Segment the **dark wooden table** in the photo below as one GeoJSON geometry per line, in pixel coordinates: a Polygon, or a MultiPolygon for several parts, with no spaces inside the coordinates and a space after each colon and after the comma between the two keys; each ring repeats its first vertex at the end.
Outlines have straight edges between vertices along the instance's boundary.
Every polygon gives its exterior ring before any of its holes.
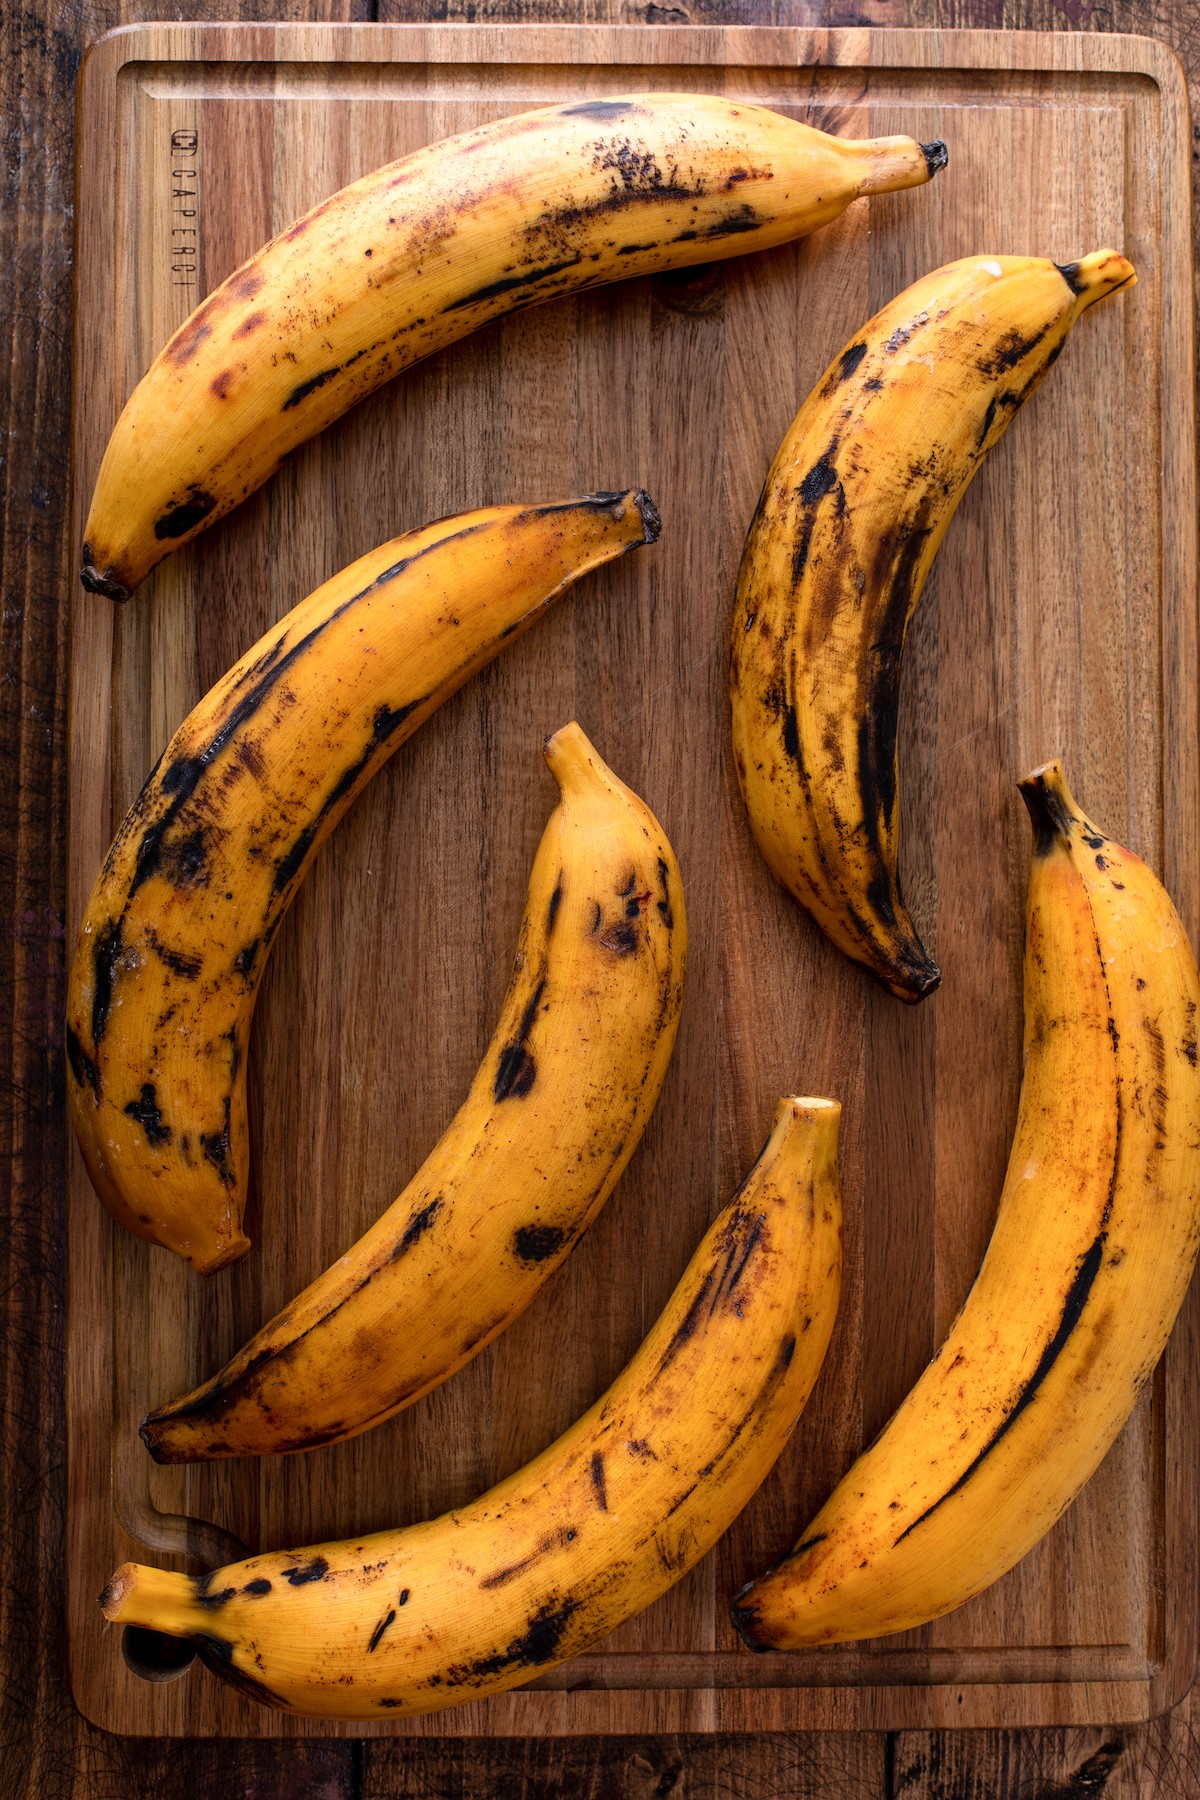
{"type": "Polygon", "coordinates": [[[671,0],[353,0],[227,1],[5,0],[0,10],[0,77],[4,91],[4,191],[0,211],[0,491],[3,505],[0,682],[0,915],[12,921],[11,951],[0,963],[0,1046],[12,1076],[0,1093],[0,1397],[4,1452],[0,1474],[0,1794],[16,1798],[255,1796],[255,1800],[397,1800],[402,1796],[533,1797],[690,1796],[872,1800],[1061,1800],[1200,1797],[1200,1698],[1146,1727],[1064,1731],[778,1735],[758,1737],[339,1743],[160,1742],[111,1738],[81,1721],[68,1693],[64,1612],[64,1139],[62,1022],[64,989],[65,627],[74,556],[67,535],[75,79],[84,46],[103,31],[141,18],[418,19],[977,26],[1140,32],[1164,38],[1181,57],[1200,108],[1200,0],[671,0]]]}

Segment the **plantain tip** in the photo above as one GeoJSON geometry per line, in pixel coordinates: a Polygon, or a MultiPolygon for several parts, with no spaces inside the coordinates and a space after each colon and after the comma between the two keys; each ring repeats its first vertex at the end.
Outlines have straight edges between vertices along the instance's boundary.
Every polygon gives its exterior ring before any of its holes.
{"type": "Polygon", "coordinates": [[[161,1465],[170,1462],[170,1457],[165,1452],[157,1436],[158,1429],[161,1422],[159,1413],[151,1412],[140,1422],[138,1429],[139,1437],[154,1462],[161,1465]]]}
{"type": "Polygon", "coordinates": [[[132,592],[110,573],[104,573],[96,567],[90,545],[84,544],[81,555],[80,580],[85,590],[101,595],[115,602],[124,603],[130,599],[132,592]]]}
{"type": "MultiPolygon", "coordinates": [[[[223,1242],[218,1238],[212,1250],[198,1249],[189,1252],[181,1249],[179,1253],[195,1273],[202,1275],[212,1274],[243,1258],[252,1247],[251,1241],[238,1226],[232,1229],[227,1240],[223,1242]]],[[[176,1245],[165,1245],[169,1248],[176,1248],[176,1245]]]]}
{"type": "Polygon", "coordinates": [[[632,497],[641,517],[644,533],[643,543],[655,543],[661,534],[661,518],[655,503],[645,490],[639,488],[632,497]]]}
{"type": "Polygon", "coordinates": [[[923,961],[908,968],[898,968],[886,974],[876,971],[883,986],[896,998],[906,1005],[916,1005],[936,991],[941,982],[941,972],[937,964],[927,957],[923,961]]]}
{"type": "Polygon", "coordinates": [[[924,155],[929,178],[931,179],[948,164],[948,148],[944,140],[934,140],[928,143],[922,143],[920,147],[924,155]]]}
{"type": "Polygon", "coordinates": [[[735,1597],[730,1607],[730,1616],[732,1624],[747,1647],[756,1653],[763,1653],[769,1647],[757,1639],[756,1630],[758,1621],[756,1608],[752,1605],[748,1606],[740,1604],[755,1583],[748,1581],[735,1597]]]}

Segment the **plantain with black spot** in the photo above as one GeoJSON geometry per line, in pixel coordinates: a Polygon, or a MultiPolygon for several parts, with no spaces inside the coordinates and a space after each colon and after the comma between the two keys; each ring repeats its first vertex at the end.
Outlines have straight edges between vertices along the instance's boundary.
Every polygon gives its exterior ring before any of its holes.
{"type": "Polygon", "coordinates": [[[217,287],[175,333],[133,391],[105,449],[85,528],[80,577],[87,589],[124,601],[161,559],[224,516],[272,475],[291,452],[393,376],[492,320],[540,301],[634,276],[733,257],[799,237],[835,219],[856,197],[924,184],[946,161],[945,147],[898,136],[862,141],[835,138],[773,111],[719,95],[654,93],[571,101],[503,118],[420,149],[340,190],[285,229],[217,287]]]}
{"type": "Polygon", "coordinates": [[[105,1618],[192,1639],[212,1672],[265,1704],[307,1716],[383,1720],[445,1709],[514,1687],[588,1648],[666,1591],[706,1554],[749,1500],[779,1455],[814,1384],[830,1338],[839,1300],[842,1244],[836,1149],[839,1108],[832,1100],[781,1100],[768,1142],[739,1190],[705,1235],[659,1319],[627,1366],[591,1408],[544,1452],[472,1503],[427,1522],[300,1550],[259,1555],[198,1577],[129,1563],[117,1570],[100,1597],[105,1618]]]}
{"type": "Polygon", "coordinates": [[[651,811],[605,765],[576,723],[551,737],[544,754],[561,792],[533,862],[513,977],[493,1038],[460,1110],[415,1176],[370,1230],[197,1390],[149,1414],[140,1431],[155,1459],[170,1462],[297,1451],[358,1434],[411,1404],[472,1358],[525,1309],[605,1203],[642,1134],[667,1072],[682,1003],[687,939],[682,884],[674,852],[651,811]]]}
{"type": "Polygon", "coordinates": [[[1063,267],[1040,258],[971,256],[936,270],[899,294],[846,344],[797,413],[774,459],[745,542],[731,634],[730,683],[734,761],[753,833],[770,870],[832,940],[904,1002],[918,1002],[936,988],[941,977],[905,906],[899,872],[897,719],[901,662],[907,630],[943,536],[972,475],[1059,356],[1075,321],[1091,304],[1137,279],[1125,257],[1104,249],[1063,267]]]}
{"type": "Polygon", "coordinates": [[[274,935],[322,842],[383,763],[470,675],[493,659],[584,573],[658,537],[660,520],[641,490],[542,505],[493,507],[442,519],[381,546],[336,575],[283,618],[216,684],[178,729],[117,833],[87,905],[67,989],[68,1108],[91,1181],[115,1221],[207,1273],[239,1258],[250,1246],[242,1229],[249,1161],[245,1057],[255,1001],[274,935]]]}
{"type": "Polygon", "coordinates": [[[1185,928],[1155,874],[1080,812],[1055,761],[1020,783],[1033,826],[1024,975],[1024,1070],[1013,1142],[993,1233],[977,1277],[941,1348],[883,1431],[849,1471],[785,1559],[745,1588],[734,1604],[734,1621],[752,1647],[775,1650],[879,1636],[918,1627],[962,1604],[1008,1571],[1056,1522],[1106,1455],[1154,1371],[1188,1288],[1200,1242],[1200,978],[1185,928]]]}

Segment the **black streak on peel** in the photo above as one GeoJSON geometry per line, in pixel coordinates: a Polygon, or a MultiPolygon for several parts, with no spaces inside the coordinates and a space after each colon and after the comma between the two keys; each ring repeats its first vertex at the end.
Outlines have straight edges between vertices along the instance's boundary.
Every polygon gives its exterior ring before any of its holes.
{"type": "Polygon", "coordinates": [[[823,391],[827,394],[832,392],[855,373],[867,353],[868,347],[866,341],[859,341],[849,346],[841,355],[836,366],[828,377],[823,391]]]}
{"type": "Polygon", "coordinates": [[[211,1585],[214,1575],[221,1571],[211,1571],[196,1579],[195,1585],[195,1598],[199,1604],[209,1609],[219,1609],[235,1597],[237,1590],[235,1586],[228,1586],[216,1592],[212,1591],[211,1585]]]}
{"type": "Polygon", "coordinates": [[[818,1533],[798,1543],[789,1554],[788,1560],[800,1556],[826,1540],[826,1533],[818,1533]]]}
{"type": "Polygon", "coordinates": [[[248,975],[252,971],[262,939],[256,936],[250,943],[239,950],[233,960],[233,967],[236,972],[243,975],[248,975]]]}
{"type": "Polygon", "coordinates": [[[188,955],[163,944],[154,930],[150,929],[146,932],[147,941],[154,952],[171,972],[185,979],[196,980],[202,972],[203,960],[200,955],[188,955]]]}
{"type": "Polygon", "coordinates": [[[662,898],[655,903],[668,931],[673,930],[674,920],[670,899],[669,878],[669,868],[665,859],[660,856],[657,860],[657,871],[662,891],[662,898]]]}
{"type": "Polygon", "coordinates": [[[284,413],[296,407],[311,393],[318,390],[340,373],[340,365],[322,371],[296,386],[290,393],[281,408],[284,413]]]}
{"type": "Polygon", "coordinates": [[[498,1103],[512,1097],[523,1097],[531,1091],[536,1079],[536,1064],[526,1045],[526,1040],[535,1020],[545,986],[544,976],[536,986],[521,1020],[516,1038],[502,1049],[494,1082],[494,1097],[498,1103]]]}
{"type": "Polygon", "coordinates": [[[451,1671],[446,1679],[455,1685],[496,1674],[516,1666],[539,1666],[550,1662],[554,1659],[567,1626],[579,1603],[571,1598],[556,1605],[551,1600],[528,1619],[526,1630],[508,1643],[504,1649],[451,1671]]]}
{"type": "Polygon", "coordinates": [[[812,505],[836,486],[839,479],[836,467],[832,459],[831,451],[826,453],[809,471],[801,483],[798,491],[801,500],[806,504],[812,505]]]}
{"type": "Polygon", "coordinates": [[[925,489],[910,515],[882,533],[867,578],[869,592],[882,597],[876,630],[861,674],[864,700],[857,737],[858,788],[862,798],[862,836],[874,873],[867,887],[876,923],[862,934],[874,957],[885,956],[887,968],[886,980],[907,999],[918,1000],[937,986],[941,978],[907,918],[901,927],[899,913],[903,906],[898,877],[884,848],[884,833],[894,839],[897,792],[897,743],[900,665],[908,619],[915,605],[924,551],[931,532],[936,499],[931,489],[925,489]],[[881,925],[887,942],[882,951],[877,939],[877,928],[881,925]]]}
{"type": "Polygon", "coordinates": [[[538,283],[579,265],[582,261],[582,255],[578,253],[571,258],[539,267],[524,274],[499,279],[451,302],[441,309],[443,313],[450,313],[483,303],[518,289],[534,286],[538,283]]]}
{"type": "Polygon", "coordinates": [[[603,1455],[598,1450],[593,1453],[590,1470],[592,1483],[600,1510],[608,1512],[603,1455]]]}
{"type": "Polygon", "coordinates": [[[374,1652],[386,1631],[396,1618],[396,1609],[392,1608],[376,1627],[368,1644],[368,1652],[374,1652]]]}
{"type": "Polygon", "coordinates": [[[432,1226],[443,1205],[442,1200],[438,1197],[413,1214],[392,1255],[391,1261],[398,1261],[432,1226]]]}
{"type": "Polygon", "coordinates": [[[298,1568],[284,1572],[284,1578],[291,1586],[296,1587],[324,1579],[328,1572],[329,1566],[325,1557],[318,1556],[298,1568]]]}
{"type": "Polygon", "coordinates": [[[209,1633],[195,1633],[194,1638],[199,1656],[209,1670],[240,1692],[260,1703],[291,1710],[291,1702],[237,1667],[233,1663],[234,1646],[227,1641],[209,1633]]]}
{"type": "Polygon", "coordinates": [[[234,1173],[229,1161],[231,1149],[231,1098],[226,1094],[223,1104],[223,1125],[218,1133],[201,1133],[199,1139],[202,1151],[206,1159],[216,1170],[221,1181],[227,1186],[234,1185],[234,1173]]]}
{"type": "Polygon", "coordinates": [[[272,894],[281,893],[300,871],[320,832],[321,826],[330,813],[351,792],[382,746],[387,743],[422,702],[417,700],[396,708],[380,706],[373,716],[371,734],[364,749],[342,773],[315,816],[301,832],[290,848],[278,861],[272,885],[272,894]]]}
{"type": "Polygon", "coordinates": [[[761,215],[748,204],[744,204],[735,211],[716,221],[703,232],[704,240],[710,240],[727,236],[750,232],[758,229],[763,223],[761,215]]]}
{"type": "Polygon", "coordinates": [[[184,501],[172,504],[167,511],[155,521],[154,530],[158,541],[181,538],[207,518],[216,506],[215,496],[193,486],[184,501]]]}
{"type": "Polygon", "coordinates": [[[1051,328],[1052,320],[1026,339],[1015,329],[1006,333],[999,341],[991,353],[979,359],[977,366],[982,374],[992,377],[1009,372],[1037,346],[1051,328]]]}
{"type": "Polygon", "coordinates": [[[733,1213],[724,1230],[719,1248],[725,1252],[723,1267],[713,1263],[663,1354],[655,1378],[661,1377],[684,1346],[695,1334],[704,1318],[712,1316],[723,1300],[731,1300],[763,1233],[766,1214],[749,1214],[739,1209],[733,1213]]]}
{"type": "Polygon", "coordinates": [[[1035,1369],[1016,1397],[1006,1415],[987,1442],[953,1484],[894,1540],[898,1544],[927,1519],[948,1499],[961,1490],[985,1459],[996,1448],[1032,1401],[1068,1340],[1078,1321],[1102,1262],[1107,1233],[1102,1228],[1086,1253],[1081,1257],[1075,1276],[1067,1293],[1058,1327],[1043,1351],[1035,1369]]]}
{"type": "Polygon", "coordinates": [[[94,1097],[99,1100],[101,1086],[99,1069],[94,1060],[87,1055],[73,1029],[69,1025],[66,1030],[65,1046],[69,1067],[77,1085],[82,1086],[85,1082],[91,1087],[94,1097]]]}
{"type": "Polygon", "coordinates": [[[107,922],[96,935],[93,948],[93,994],[91,1028],[93,1050],[98,1049],[105,1034],[112,996],[115,966],[122,948],[123,918],[107,922]]]}
{"type": "MultiPolygon", "coordinates": [[[[254,1392],[257,1377],[265,1369],[270,1369],[278,1355],[290,1355],[311,1331],[334,1315],[330,1312],[283,1347],[271,1347],[254,1355],[227,1380],[218,1373],[188,1400],[155,1410],[145,1417],[138,1432],[156,1463],[171,1463],[172,1457],[155,1436],[162,1427],[184,1419],[219,1418],[228,1406],[254,1392]]],[[[444,1203],[439,1196],[414,1213],[388,1259],[395,1263],[431,1228],[444,1203]]],[[[292,1443],[276,1445],[280,1451],[313,1447],[340,1437],[344,1428],[339,1423],[322,1432],[305,1431],[292,1443]]],[[[333,1309],[337,1311],[373,1280],[381,1265],[375,1265],[333,1309]]]]}

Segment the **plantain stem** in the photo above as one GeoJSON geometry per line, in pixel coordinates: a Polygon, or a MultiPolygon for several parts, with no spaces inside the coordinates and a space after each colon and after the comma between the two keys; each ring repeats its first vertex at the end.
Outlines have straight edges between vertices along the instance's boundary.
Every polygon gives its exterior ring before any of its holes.
{"type": "Polygon", "coordinates": [[[1030,818],[1034,836],[1034,855],[1044,857],[1056,846],[1069,846],[1077,817],[1077,809],[1067,786],[1060,761],[1056,758],[1038,768],[1017,784],[1030,818]]]}
{"type": "Polygon", "coordinates": [[[194,1581],[185,1574],[127,1562],[115,1572],[100,1596],[101,1610],[108,1621],[147,1627],[174,1636],[189,1636],[202,1626],[203,1620],[196,1602],[194,1581]]]}
{"type": "Polygon", "coordinates": [[[1076,317],[1098,300],[1121,287],[1136,285],[1137,276],[1132,264],[1121,253],[1106,248],[1088,254],[1080,260],[1063,265],[1055,265],[1076,298],[1074,311],[1076,317]]]}
{"type": "Polygon", "coordinates": [[[928,182],[948,161],[947,147],[940,139],[924,145],[905,135],[845,142],[844,148],[849,157],[865,165],[857,188],[860,194],[874,194],[913,187],[928,182]]]}

